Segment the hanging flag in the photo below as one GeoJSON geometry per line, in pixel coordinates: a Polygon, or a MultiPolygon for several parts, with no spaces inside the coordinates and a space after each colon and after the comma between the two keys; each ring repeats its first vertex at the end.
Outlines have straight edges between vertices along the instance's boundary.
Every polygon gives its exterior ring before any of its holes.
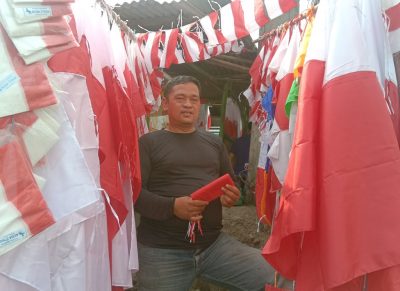
{"type": "Polygon", "coordinates": [[[44,70],[44,65],[40,63],[29,65],[25,65],[14,46],[0,25],[0,96],[1,102],[0,113],[0,117],[28,111],[39,108],[55,104],[57,101],[44,70]]]}
{"type": "Polygon", "coordinates": [[[382,0],[383,7],[388,18],[389,24],[389,35],[392,52],[393,54],[400,51],[400,1],[398,0],[382,0]]]}
{"type": "MultiPolygon", "coordinates": [[[[381,69],[385,62],[384,50],[386,34],[382,20],[380,3],[376,1],[341,0],[320,2],[311,37],[300,85],[297,126],[286,179],[283,188],[278,212],[275,218],[272,234],[263,251],[263,255],[284,276],[296,280],[296,291],[337,290],[342,285],[348,288],[342,290],[359,290],[356,283],[366,274],[400,264],[400,253],[397,240],[393,233],[400,233],[399,216],[400,199],[394,189],[400,189],[400,152],[384,93],[385,74],[381,69]]],[[[391,281],[387,281],[379,290],[395,290],[391,281]]]]}

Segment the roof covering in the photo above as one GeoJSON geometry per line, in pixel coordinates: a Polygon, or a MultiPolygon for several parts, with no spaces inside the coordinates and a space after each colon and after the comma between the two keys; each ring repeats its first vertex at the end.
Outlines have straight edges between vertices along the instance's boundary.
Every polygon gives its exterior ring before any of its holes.
{"type": "MultiPolygon", "coordinates": [[[[115,3],[114,10],[122,20],[127,21],[127,25],[137,33],[149,31],[156,31],[162,28],[167,29],[173,28],[191,23],[209,14],[214,10],[218,10],[222,7],[231,2],[230,0],[145,0],[137,1],[129,0],[130,3],[120,3],[124,0],[107,0],[115,3]],[[182,22],[178,23],[181,14],[182,16],[182,22]],[[165,1],[161,4],[157,1],[165,1]]],[[[227,80],[233,80],[232,96],[237,96],[246,89],[247,89],[250,83],[250,78],[248,71],[257,54],[257,50],[249,36],[241,40],[245,43],[245,49],[239,54],[230,53],[223,55],[204,61],[188,64],[173,65],[172,67],[165,71],[169,76],[174,76],[182,74],[191,75],[199,79],[203,86],[203,92],[202,97],[208,99],[211,104],[217,105],[221,103],[222,97],[222,91],[227,80]]],[[[271,29],[293,17],[299,12],[295,9],[289,13],[273,20],[266,27],[267,31],[271,29]]]]}

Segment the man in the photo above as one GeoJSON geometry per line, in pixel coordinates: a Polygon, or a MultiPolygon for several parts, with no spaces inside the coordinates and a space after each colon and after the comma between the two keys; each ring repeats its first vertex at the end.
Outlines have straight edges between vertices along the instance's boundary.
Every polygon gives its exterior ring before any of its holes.
{"type": "Polygon", "coordinates": [[[164,86],[162,106],[168,113],[169,123],[166,129],[144,135],[139,141],[140,149],[143,188],[135,207],[142,216],[138,230],[139,271],[138,276],[139,290],[159,290],[184,291],[189,290],[194,280],[198,276],[233,290],[263,290],[265,283],[273,283],[274,271],[261,256],[260,251],[244,245],[222,232],[222,206],[230,207],[241,197],[237,187],[228,185],[222,188],[223,196],[209,203],[198,200],[193,200],[189,197],[191,193],[226,173],[233,174],[226,150],[219,137],[195,128],[200,108],[200,84],[194,77],[180,76],[172,79],[164,86]],[[201,223],[203,235],[197,232],[195,242],[190,242],[187,233],[189,221],[201,223]]]}

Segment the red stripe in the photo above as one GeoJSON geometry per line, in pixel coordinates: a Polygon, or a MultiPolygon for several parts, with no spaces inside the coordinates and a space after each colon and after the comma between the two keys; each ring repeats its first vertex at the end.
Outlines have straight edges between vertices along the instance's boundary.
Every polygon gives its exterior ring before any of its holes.
{"type": "Polygon", "coordinates": [[[44,35],[65,34],[67,34],[71,32],[71,28],[63,17],[55,17],[57,18],[52,18],[46,19],[41,21],[42,25],[42,30],[44,35]]]}
{"type": "Polygon", "coordinates": [[[263,0],[254,0],[255,18],[255,19],[257,23],[260,27],[264,26],[269,20],[269,19],[265,10],[264,9],[265,6],[264,5],[263,0]]]}
{"type": "Polygon", "coordinates": [[[66,5],[64,4],[60,5],[56,4],[53,4],[52,6],[51,4],[52,16],[57,16],[68,15],[73,13],[71,8],[70,5],[66,5]]]}
{"type": "Polygon", "coordinates": [[[5,190],[8,201],[12,202],[17,209],[21,214],[22,218],[29,228],[32,235],[35,235],[54,223],[54,219],[36,183],[32,174],[32,169],[27,160],[24,152],[19,143],[13,142],[0,147],[0,178],[5,190]]]}
{"type": "MultiPolygon", "coordinates": [[[[218,29],[214,29],[218,42],[218,43],[222,45],[223,44],[227,42],[226,38],[223,36],[222,32],[218,29]]],[[[213,29],[214,28],[219,18],[218,13],[215,11],[209,14],[209,15],[212,25],[213,29]]]]}
{"type": "Polygon", "coordinates": [[[15,71],[18,75],[20,79],[21,84],[25,93],[26,101],[28,105],[30,110],[39,108],[55,104],[57,101],[46,75],[44,68],[43,63],[35,63],[27,66],[19,55],[16,49],[7,35],[4,31],[2,27],[0,26],[9,55],[14,67],[15,71]]]}
{"type": "Polygon", "coordinates": [[[298,3],[294,0],[279,0],[279,4],[281,9],[283,13],[285,13],[292,9],[292,8],[297,7],[298,3]]]}
{"type": "Polygon", "coordinates": [[[172,31],[169,37],[168,44],[166,50],[167,50],[166,53],[165,68],[169,68],[172,64],[176,64],[177,62],[176,55],[175,57],[175,52],[177,44],[179,31],[178,28],[174,28],[176,29],[172,29],[172,31]]]}
{"type": "Polygon", "coordinates": [[[159,68],[160,64],[160,58],[158,53],[159,51],[159,46],[162,33],[160,30],[158,33],[157,31],[154,39],[152,48],[151,53],[151,57],[152,65],[154,69],[159,68]]]}
{"type": "Polygon", "coordinates": [[[183,36],[183,34],[181,39],[183,41],[181,42],[183,50],[185,62],[188,63],[192,63],[193,61],[193,59],[189,51],[189,46],[186,41],[187,34],[185,31],[184,33],[186,36],[183,36]]]}
{"type": "Polygon", "coordinates": [[[289,127],[289,120],[287,116],[286,117],[285,108],[286,100],[293,82],[293,73],[291,73],[286,75],[283,79],[279,81],[277,86],[276,87],[274,96],[275,95],[277,99],[277,104],[276,109],[275,118],[279,126],[280,130],[287,130],[289,127]]]}
{"type": "Polygon", "coordinates": [[[400,3],[399,3],[394,6],[386,10],[386,13],[390,20],[389,31],[393,31],[400,28],[400,3]]]}
{"type": "Polygon", "coordinates": [[[244,13],[241,5],[241,1],[236,1],[231,3],[231,7],[233,15],[235,30],[236,37],[239,39],[249,34],[245,26],[244,13]]]}

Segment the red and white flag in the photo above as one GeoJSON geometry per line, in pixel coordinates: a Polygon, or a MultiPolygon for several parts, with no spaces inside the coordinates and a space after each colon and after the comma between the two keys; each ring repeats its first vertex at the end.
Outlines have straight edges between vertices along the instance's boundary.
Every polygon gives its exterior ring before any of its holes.
{"type": "Polygon", "coordinates": [[[400,50],[400,1],[398,0],[382,0],[382,4],[389,21],[389,35],[392,52],[393,53],[399,52],[400,50]]]}
{"type": "Polygon", "coordinates": [[[385,68],[385,29],[381,14],[381,6],[377,1],[342,0],[320,2],[311,37],[301,81],[298,106],[298,116],[289,166],[271,236],[263,250],[263,255],[284,276],[296,280],[296,290],[302,291],[331,290],[357,290],[367,273],[368,290],[397,290],[395,276],[376,287],[377,277],[370,273],[379,271],[382,279],[387,268],[400,264],[400,254],[397,237],[393,233],[400,233],[399,217],[400,199],[397,194],[400,187],[400,152],[392,122],[384,88],[385,75],[381,68],[385,68]]]}
{"type": "Polygon", "coordinates": [[[55,95],[44,70],[44,65],[40,63],[29,65],[25,65],[21,57],[1,26],[0,27],[0,98],[1,102],[0,111],[0,117],[28,111],[54,104],[57,102],[55,95]]]}

